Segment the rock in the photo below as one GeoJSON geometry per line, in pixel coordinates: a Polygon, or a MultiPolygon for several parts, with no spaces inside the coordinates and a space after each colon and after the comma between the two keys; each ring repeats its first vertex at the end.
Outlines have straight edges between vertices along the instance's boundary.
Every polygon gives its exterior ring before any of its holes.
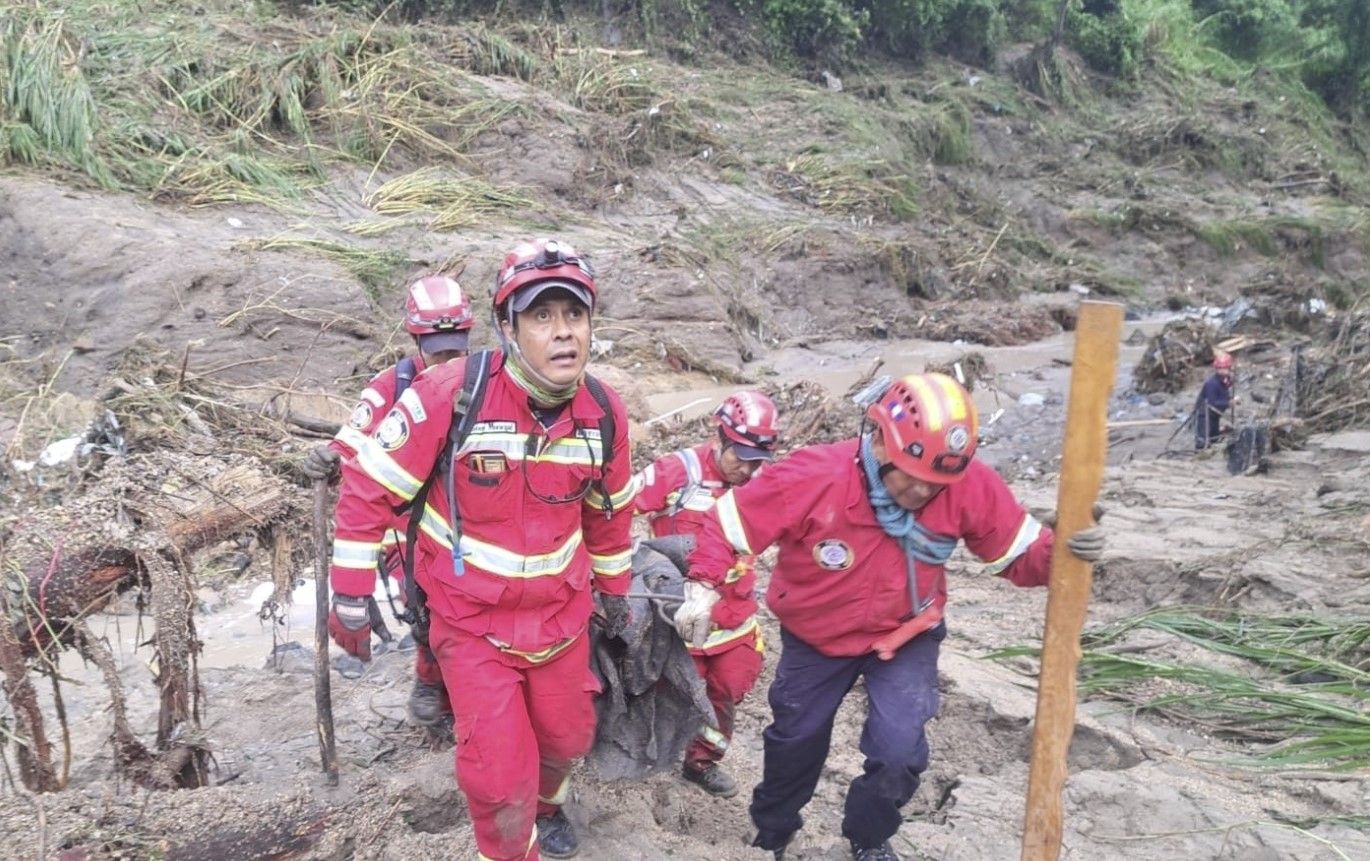
{"type": "MultiPolygon", "coordinates": [[[[289,641],[275,646],[264,663],[264,669],[272,670],[284,674],[311,674],[314,670],[315,652],[296,641],[289,641]]],[[[338,663],[335,659],[335,668],[338,663]]]]}
{"type": "Polygon", "coordinates": [[[825,87],[829,90],[835,92],[842,92],[843,88],[843,83],[839,77],[825,70],[821,74],[825,87]]]}
{"type": "Polygon", "coordinates": [[[1041,406],[1045,403],[1045,399],[1043,395],[1033,392],[1026,392],[1019,396],[1018,400],[1018,404],[1022,406],[1041,406]]]}
{"type": "Polygon", "coordinates": [[[1164,393],[1158,392],[1152,392],[1147,397],[1147,402],[1153,406],[1160,406],[1165,404],[1168,399],[1164,393]]]}

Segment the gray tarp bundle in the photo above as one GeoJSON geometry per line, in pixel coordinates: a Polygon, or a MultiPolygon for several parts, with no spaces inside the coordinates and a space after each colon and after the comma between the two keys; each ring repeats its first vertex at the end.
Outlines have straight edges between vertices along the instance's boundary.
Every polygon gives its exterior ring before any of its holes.
{"type": "MultiPolygon", "coordinates": [[[[604,687],[597,701],[597,735],[587,762],[605,779],[638,778],[660,771],[679,768],[685,748],[704,723],[716,723],[703,681],[670,619],[678,605],[634,596],[629,599],[632,619],[620,638],[606,639],[598,626],[592,626],[592,668],[604,687]]],[[[633,555],[631,594],[653,593],[679,596],[683,594],[685,559],[693,543],[692,537],[675,536],[642,542],[633,555]]]]}

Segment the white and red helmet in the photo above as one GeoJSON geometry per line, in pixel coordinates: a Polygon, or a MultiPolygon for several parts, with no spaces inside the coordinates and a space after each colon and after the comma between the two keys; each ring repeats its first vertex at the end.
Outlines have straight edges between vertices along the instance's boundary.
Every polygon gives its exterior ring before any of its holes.
{"type": "Polygon", "coordinates": [[[974,455],[978,441],[978,419],[975,407],[967,391],[954,379],[938,372],[905,376],[895,381],[868,410],[868,416],[882,431],[885,450],[892,464],[901,471],[922,481],[943,485],[955,483],[962,478],[974,455]]]}
{"type": "Polygon", "coordinates": [[[714,412],[714,417],[724,441],[740,460],[771,460],[774,456],[779,437],[778,411],[773,401],[764,394],[754,391],[742,391],[730,395],[714,412]]]}
{"type": "Polygon", "coordinates": [[[594,273],[589,261],[568,244],[557,240],[539,239],[521,243],[506,254],[498,273],[493,302],[497,319],[511,319],[513,314],[524,311],[546,290],[557,288],[567,291],[593,312],[597,294],[594,273]]]}
{"type": "Polygon", "coordinates": [[[474,317],[470,300],[456,280],[443,275],[429,275],[417,279],[409,285],[405,305],[405,329],[419,339],[420,350],[430,353],[469,349],[469,336],[474,324],[474,317]]]}

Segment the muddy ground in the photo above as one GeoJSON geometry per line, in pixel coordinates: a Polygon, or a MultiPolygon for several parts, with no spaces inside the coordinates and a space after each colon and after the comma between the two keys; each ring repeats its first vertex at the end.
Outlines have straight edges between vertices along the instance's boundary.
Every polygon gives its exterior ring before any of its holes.
{"type": "MultiPolygon", "coordinates": [[[[404,725],[410,655],[393,650],[378,657],[360,679],[333,678],[343,780],[329,789],[318,772],[311,683],[310,580],[302,579],[288,625],[264,629],[254,616],[266,589],[246,578],[200,591],[207,735],[215,752],[214,787],[195,791],[149,793],[112,781],[102,687],[65,685],[76,752],[69,790],[38,798],[0,797],[8,840],[0,844],[0,858],[33,858],[40,840],[59,857],[255,858],[243,846],[265,839],[297,847],[283,857],[389,859],[472,856],[470,821],[451,775],[451,751],[404,725]],[[271,666],[273,642],[304,643],[271,666]]],[[[1104,493],[1111,545],[1097,572],[1090,623],[1097,624],[1165,604],[1213,604],[1267,612],[1308,611],[1362,618],[1370,605],[1365,563],[1370,440],[1364,432],[1317,438],[1304,450],[1276,454],[1266,475],[1230,477],[1217,453],[1194,456],[1186,439],[1158,458],[1173,425],[1142,426],[1113,446],[1104,493]]],[[[1243,750],[1194,727],[1138,713],[1105,701],[1086,701],[1080,708],[1066,796],[1065,858],[1366,858],[1370,836],[1334,820],[1363,813],[1369,781],[1356,773],[1266,772],[1237,765],[1243,750]]],[[[1034,642],[1040,633],[1046,594],[980,578],[975,561],[960,557],[953,566],[949,628],[941,665],[942,710],[930,729],[934,759],[894,844],[913,858],[996,859],[1016,857],[1035,699],[1030,661],[995,663],[982,657],[994,648],[1034,642]]],[[[755,859],[743,794],[732,800],[712,799],[668,773],[639,782],[604,783],[582,768],[568,810],[582,832],[587,859],[755,859]]],[[[1030,505],[1051,505],[1054,492],[1050,443],[1060,431],[1067,337],[1038,345],[994,351],[994,390],[982,391],[982,410],[1006,409],[982,449],[987,458],[1016,472],[1015,488],[1030,505]],[[1031,391],[1044,395],[1043,405],[1022,406],[1011,397],[1031,391]]],[[[847,858],[839,832],[843,786],[857,771],[862,700],[858,689],[839,718],[829,764],[791,856],[802,860],[847,858]]],[[[765,688],[777,658],[775,621],[763,612],[768,638],[767,675],[743,707],[728,766],[748,789],[759,775],[765,688]]],[[[135,643],[144,637],[133,615],[111,615],[102,622],[122,659],[136,727],[155,724],[156,693],[135,643]]],[[[1112,416],[1117,422],[1183,411],[1188,392],[1157,405],[1126,394],[1133,348],[1126,348],[1112,416]]],[[[860,345],[825,347],[821,364],[835,383],[864,369],[871,352],[860,345]]],[[[888,346],[891,361],[938,360],[946,345],[908,342],[888,346]]],[[[649,404],[693,400],[693,392],[650,393],[649,404]]],[[[90,683],[92,676],[69,654],[62,670],[90,683]]],[[[1161,652],[1184,660],[1185,649],[1170,641],[1161,652]]]]}
{"type": "MultiPolygon", "coordinates": [[[[742,381],[773,387],[813,383],[838,396],[879,358],[894,373],[951,365],[975,351],[991,371],[974,392],[984,417],[982,453],[1031,505],[1052,504],[1075,305],[1083,297],[1113,297],[1129,305],[1104,494],[1111,545],[1096,573],[1091,625],[1178,603],[1364,620],[1370,613],[1370,446],[1362,433],[1321,434],[1271,456],[1266,473],[1230,477],[1218,451],[1196,456],[1181,424],[1202,376],[1180,368],[1174,394],[1136,392],[1130,371],[1165,320],[1245,296],[1278,315],[1270,348],[1237,358],[1242,417],[1266,413],[1317,308],[1343,313],[1366,282],[1362,192],[1330,171],[1366,162],[1338,133],[1313,139],[1295,106],[1205,82],[1183,101],[1164,77],[1070,111],[1026,94],[1006,77],[933,58],[919,70],[870,66],[838,93],[786,73],[715,58],[697,68],[652,56],[600,64],[650,82],[650,106],[695,104],[716,145],[670,144],[622,161],[631,115],[582,104],[553,84],[461,71],[473,90],[515,110],[480,134],[447,169],[520,185],[534,205],[452,233],[393,218],[379,237],[359,238],[344,229],[353,220],[387,221],[362,202],[373,187],[426,164],[411,152],[385,163],[329,163],[325,184],[283,207],[191,204],[137,193],[97,191],[69,171],[6,167],[0,181],[0,490],[8,510],[59,503],[74,480],[67,472],[15,468],[113,404],[133,445],[215,451],[244,445],[288,474],[313,439],[276,422],[286,412],[341,420],[362,382],[406,346],[394,318],[406,269],[450,268],[484,307],[500,254],[521,236],[553,230],[591,253],[602,276],[598,359],[607,378],[629,390],[640,454],[678,444],[682,425],[645,421],[676,409],[690,422],[742,381]],[[883,206],[832,207],[795,165],[816,154],[859,165],[824,193],[841,193],[892,158],[919,195],[917,216],[897,219],[883,206]],[[399,250],[408,262],[368,286],[340,263],[299,249],[263,250],[263,240],[288,234],[345,243],[358,251],[399,250]],[[964,111],[967,156],[950,161],[910,150],[930,108],[964,111]]],[[[472,832],[446,749],[405,725],[409,655],[386,652],[357,680],[333,676],[343,780],[326,788],[319,773],[310,672],[312,572],[303,564],[289,625],[262,626],[265,562],[228,545],[196,561],[210,788],[148,793],[114,777],[107,698],[95,672],[69,653],[61,663],[73,753],[67,790],[33,797],[0,774],[0,859],[473,858],[472,832]]],[[[1242,763],[1249,749],[1200,727],[1092,699],[1081,704],[1067,792],[1064,857],[1076,859],[1345,859],[1370,857],[1370,778],[1362,772],[1260,770],[1242,763]]],[[[955,562],[931,768],[894,843],[913,859],[1016,858],[1034,703],[1032,662],[986,660],[994,648],[1038,642],[1046,592],[1016,590],[955,562]]],[[[606,783],[582,769],[569,807],[588,859],[754,860],[745,797],[757,778],[778,632],[766,611],[767,675],[742,708],[729,764],[745,791],[733,800],[712,799],[668,773],[640,782],[606,783]]],[[[831,759],[790,857],[803,861],[849,857],[838,834],[844,782],[859,771],[860,691],[840,715],[831,759]]],[[[124,603],[95,626],[115,645],[134,726],[151,738],[158,705],[145,647],[150,622],[124,603]]],[[[1153,656],[1198,660],[1178,639],[1129,643],[1153,656]]],[[[856,414],[825,415],[824,433],[855,431],[856,414]]],[[[252,26],[228,19],[226,34],[252,39],[252,26]]],[[[237,16],[237,4],[207,3],[213,15],[237,16]]],[[[10,743],[6,709],[0,708],[0,750],[10,743]]]]}

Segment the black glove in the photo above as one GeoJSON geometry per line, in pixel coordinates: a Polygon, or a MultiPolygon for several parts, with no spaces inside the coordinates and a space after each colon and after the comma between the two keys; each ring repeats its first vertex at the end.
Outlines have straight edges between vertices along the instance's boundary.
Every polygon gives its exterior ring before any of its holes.
{"type": "Polygon", "coordinates": [[[600,603],[604,619],[604,635],[609,638],[617,638],[626,628],[631,620],[631,612],[627,597],[622,596],[606,595],[599,595],[600,603]]]}
{"type": "Polygon", "coordinates": [[[318,445],[309,451],[301,464],[301,469],[307,477],[315,481],[332,481],[337,478],[340,473],[340,453],[336,450],[327,445],[318,445]]]}

